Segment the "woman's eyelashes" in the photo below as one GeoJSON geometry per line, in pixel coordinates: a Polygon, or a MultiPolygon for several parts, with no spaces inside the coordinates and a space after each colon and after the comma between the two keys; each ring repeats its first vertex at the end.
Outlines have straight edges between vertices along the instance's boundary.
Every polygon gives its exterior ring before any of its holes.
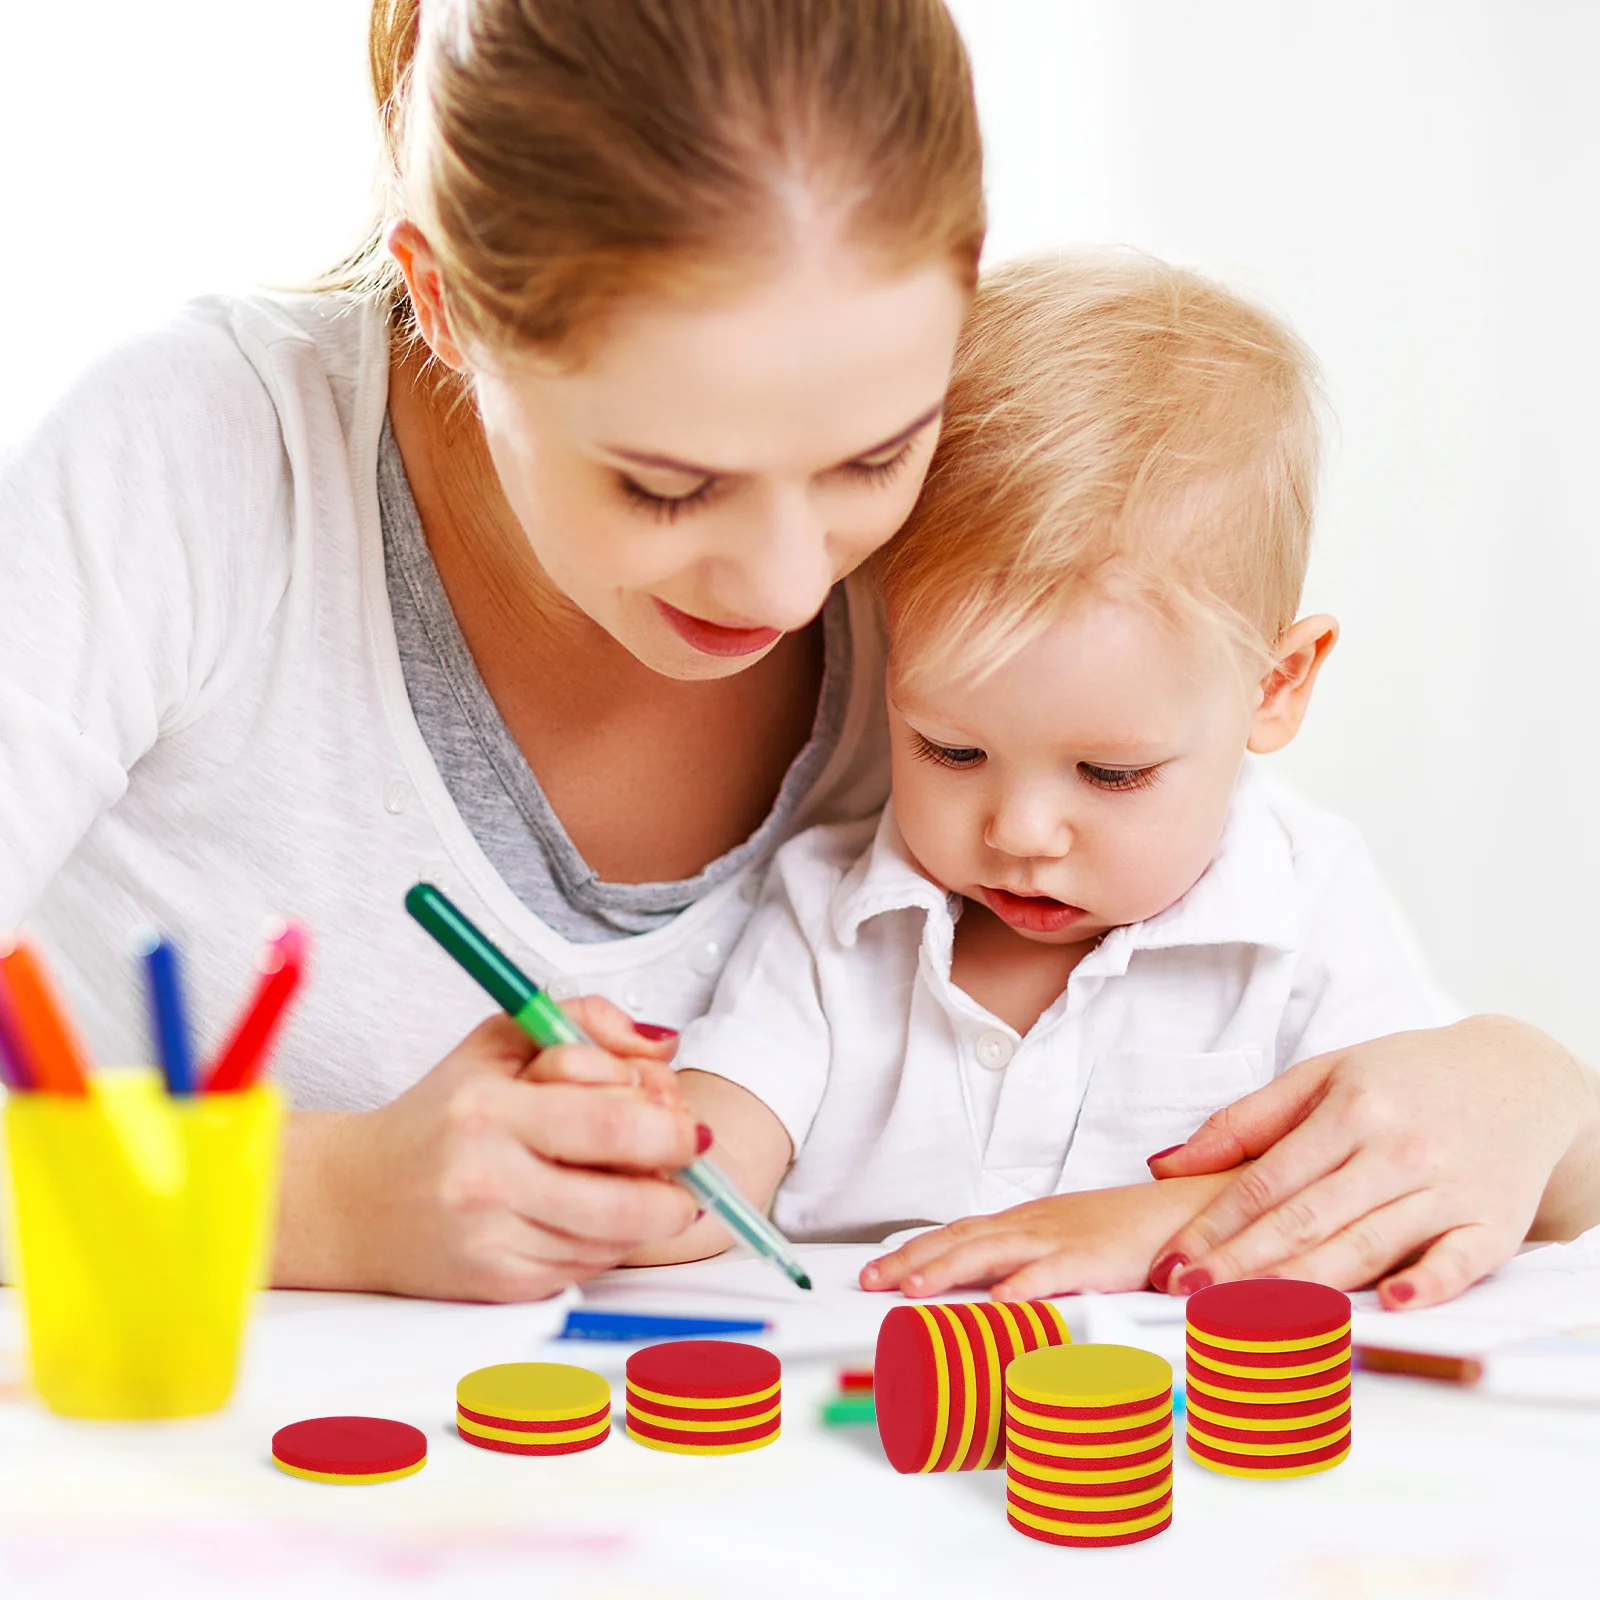
{"type": "Polygon", "coordinates": [[[1080,761],[1076,770],[1084,780],[1098,788],[1114,792],[1124,792],[1149,788],[1160,781],[1164,767],[1159,765],[1136,768],[1110,768],[1080,761]]]}

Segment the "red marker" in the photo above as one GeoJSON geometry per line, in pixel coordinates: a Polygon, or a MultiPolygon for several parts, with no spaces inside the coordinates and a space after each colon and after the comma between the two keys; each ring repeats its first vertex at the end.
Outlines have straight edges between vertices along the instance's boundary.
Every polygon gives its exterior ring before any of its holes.
{"type": "Polygon", "coordinates": [[[88,1062],[49,986],[41,964],[31,948],[20,941],[9,947],[0,944],[0,972],[9,990],[11,1022],[16,1029],[25,1066],[35,1090],[80,1096],[87,1093],[88,1062]]]}
{"type": "Polygon", "coordinates": [[[303,979],[307,942],[303,929],[289,923],[267,943],[257,963],[261,981],[233,1033],[219,1052],[203,1086],[207,1093],[236,1091],[249,1087],[263,1069],[286,1007],[303,979]]]}

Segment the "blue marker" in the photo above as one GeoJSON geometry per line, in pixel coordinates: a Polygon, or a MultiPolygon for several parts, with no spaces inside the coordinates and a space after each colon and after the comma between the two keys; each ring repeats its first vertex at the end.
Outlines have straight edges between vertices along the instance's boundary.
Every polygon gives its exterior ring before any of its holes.
{"type": "Polygon", "coordinates": [[[151,933],[140,939],[140,949],[145,964],[153,1040],[156,1052],[169,1092],[176,1096],[187,1096],[195,1091],[194,1056],[182,990],[177,951],[172,941],[151,933]]]}
{"type": "Polygon", "coordinates": [[[771,1324],[761,1320],[720,1319],[689,1316],[653,1316],[580,1309],[569,1311],[559,1339],[580,1341],[643,1342],[681,1338],[706,1338],[745,1334],[758,1334],[770,1331],[771,1324]]]}

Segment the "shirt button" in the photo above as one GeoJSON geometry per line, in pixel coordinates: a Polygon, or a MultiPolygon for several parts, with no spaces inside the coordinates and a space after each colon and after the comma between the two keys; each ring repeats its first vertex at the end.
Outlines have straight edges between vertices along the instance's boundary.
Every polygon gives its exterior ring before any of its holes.
{"type": "Polygon", "coordinates": [[[632,1016],[638,1014],[644,1003],[644,997],[638,989],[632,988],[625,990],[622,996],[622,1008],[632,1016]]]}
{"type": "Polygon", "coordinates": [[[720,943],[715,940],[708,940],[694,952],[690,962],[691,968],[696,974],[708,977],[718,973],[722,964],[723,951],[720,943]]]}
{"type": "Polygon", "coordinates": [[[411,790],[406,782],[397,780],[387,786],[384,792],[383,801],[385,810],[393,815],[399,815],[405,812],[411,800],[411,790]]]}
{"type": "Polygon", "coordinates": [[[979,1065],[990,1071],[999,1071],[1006,1067],[1015,1052],[1014,1043],[1008,1035],[998,1030],[991,1030],[980,1035],[975,1044],[975,1054],[979,1065]]]}
{"type": "Polygon", "coordinates": [[[452,883],[451,869],[448,862],[437,858],[422,862],[418,870],[418,878],[447,893],[451,891],[452,883]]]}
{"type": "Polygon", "coordinates": [[[545,986],[546,992],[551,998],[559,1002],[576,998],[580,988],[574,978],[564,975],[557,975],[545,986]]]}

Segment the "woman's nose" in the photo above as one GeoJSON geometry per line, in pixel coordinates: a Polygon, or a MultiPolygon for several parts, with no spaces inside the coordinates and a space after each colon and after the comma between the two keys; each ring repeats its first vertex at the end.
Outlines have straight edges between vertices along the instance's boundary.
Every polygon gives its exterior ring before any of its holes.
{"type": "Polygon", "coordinates": [[[804,490],[773,492],[725,560],[729,570],[723,596],[730,609],[754,624],[792,631],[809,623],[821,609],[836,578],[827,522],[804,490]]]}

